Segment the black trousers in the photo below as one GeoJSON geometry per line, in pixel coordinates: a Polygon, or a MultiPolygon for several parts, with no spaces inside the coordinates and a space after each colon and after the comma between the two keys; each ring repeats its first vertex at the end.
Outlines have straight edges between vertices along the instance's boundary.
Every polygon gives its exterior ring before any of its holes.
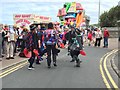
{"type": "Polygon", "coordinates": [[[95,45],[96,46],[100,46],[101,42],[101,39],[100,38],[96,38],[95,45]]]}
{"type": "Polygon", "coordinates": [[[30,64],[29,67],[33,67],[34,59],[35,61],[35,55],[32,49],[32,55],[30,59],[28,60],[30,64]]]}
{"type": "Polygon", "coordinates": [[[47,63],[49,67],[51,64],[51,54],[52,56],[53,62],[56,63],[56,58],[57,52],[56,54],[56,49],[55,45],[46,45],[47,55],[48,55],[47,58],[47,63]]]}
{"type": "Polygon", "coordinates": [[[73,60],[77,62],[75,63],[78,63],[80,61],[78,57],[79,53],[79,51],[71,50],[70,49],[70,54],[73,60]]]}
{"type": "Polygon", "coordinates": [[[66,40],[63,40],[63,44],[66,45],[66,40]]]}

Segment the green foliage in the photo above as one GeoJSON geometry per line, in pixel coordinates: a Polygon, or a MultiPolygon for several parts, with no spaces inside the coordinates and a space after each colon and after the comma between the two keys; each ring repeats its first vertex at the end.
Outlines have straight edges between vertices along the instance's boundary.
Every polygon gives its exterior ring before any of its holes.
{"type": "Polygon", "coordinates": [[[120,20],[120,6],[115,6],[117,7],[112,7],[109,11],[105,11],[100,17],[100,26],[103,27],[116,27],[117,25],[117,21],[120,20]]]}

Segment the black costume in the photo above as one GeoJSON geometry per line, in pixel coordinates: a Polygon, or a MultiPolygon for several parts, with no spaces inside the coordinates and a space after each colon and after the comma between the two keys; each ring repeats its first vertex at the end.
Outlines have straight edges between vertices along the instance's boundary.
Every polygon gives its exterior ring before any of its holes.
{"type": "Polygon", "coordinates": [[[82,37],[80,33],[81,31],[79,29],[75,29],[70,31],[65,35],[67,36],[65,36],[68,41],[69,41],[68,52],[70,52],[71,58],[72,56],[72,61],[76,61],[76,66],[79,67],[80,67],[80,62],[81,62],[78,57],[79,53],[80,55],[80,50],[84,49],[83,48],[82,43],[82,37]]]}

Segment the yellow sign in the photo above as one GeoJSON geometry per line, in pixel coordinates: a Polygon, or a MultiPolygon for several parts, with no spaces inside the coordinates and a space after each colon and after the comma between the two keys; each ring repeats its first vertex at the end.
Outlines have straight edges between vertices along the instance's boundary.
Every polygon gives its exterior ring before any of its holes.
{"type": "Polygon", "coordinates": [[[72,2],[72,3],[68,11],[68,13],[72,12],[76,12],[76,2],[72,2]]]}

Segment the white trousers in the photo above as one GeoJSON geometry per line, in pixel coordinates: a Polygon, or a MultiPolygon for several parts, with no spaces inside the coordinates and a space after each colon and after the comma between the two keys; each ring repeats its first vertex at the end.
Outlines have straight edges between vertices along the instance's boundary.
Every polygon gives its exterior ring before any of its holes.
{"type": "Polygon", "coordinates": [[[15,42],[8,42],[6,43],[7,53],[7,57],[10,58],[8,57],[13,57],[14,52],[15,42]]]}

